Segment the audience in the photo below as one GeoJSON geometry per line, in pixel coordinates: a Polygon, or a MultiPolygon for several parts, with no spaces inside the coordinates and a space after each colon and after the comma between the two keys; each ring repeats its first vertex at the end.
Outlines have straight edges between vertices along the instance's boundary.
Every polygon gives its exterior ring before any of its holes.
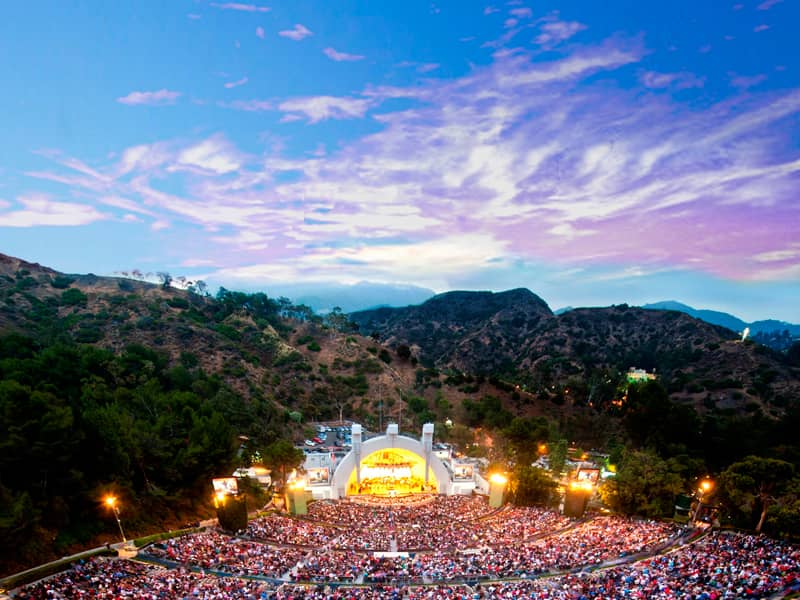
{"type": "Polygon", "coordinates": [[[251,521],[243,537],[234,537],[215,531],[183,536],[143,548],[138,558],[154,560],[170,568],[117,559],[96,559],[75,564],[70,570],[12,592],[12,597],[24,600],[83,599],[156,599],[335,600],[387,599],[476,600],[484,598],[589,600],[613,598],[724,600],[730,598],[763,598],[800,588],[800,547],[752,535],[714,532],[691,544],[680,546],[682,530],[670,524],[619,517],[594,517],[577,523],[548,509],[517,507],[491,510],[483,497],[441,497],[430,495],[387,502],[326,501],[311,503],[307,519],[274,513],[251,521]]]}

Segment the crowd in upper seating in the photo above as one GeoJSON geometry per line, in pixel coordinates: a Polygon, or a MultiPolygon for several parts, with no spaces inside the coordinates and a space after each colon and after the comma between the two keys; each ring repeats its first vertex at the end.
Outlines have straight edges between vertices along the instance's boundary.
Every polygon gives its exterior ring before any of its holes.
{"type": "Polygon", "coordinates": [[[246,534],[254,539],[267,541],[276,543],[309,546],[322,546],[326,545],[346,531],[344,528],[298,519],[275,513],[251,520],[248,524],[246,534]]]}
{"type": "Polygon", "coordinates": [[[213,532],[189,535],[150,545],[139,554],[176,567],[168,569],[122,560],[101,559],[75,565],[71,570],[14,592],[14,596],[25,600],[162,598],[261,599],[274,595],[278,600],[338,600],[372,598],[451,600],[487,598],[585,600],[612,598],[696,599],[763,598],[800,585],[800,548],[763,537],[715,532],[695,542],[661,554],[651,554],[679,541],[680,529],[670,524],[619,517],[596,517],[576,523],[544,508],[511,508],[492,512],[483,498],[437,498],[420,505],[366,506],[350,502],[313,502],[307,520],[274,514],[251,522],[244,538],[213,532]],[[392,546],[399,550],[416,548],[422,551],[375,554],[392,546]],[[644,561],[624,563],[642,552],[644,561]],[[587,571],[600,566],[608,568],[591,573],[587,571]],[[537,579],[542,573],[556,576],[537,579]],[[420,512],[415,523],[412,510],[420,512]]]}

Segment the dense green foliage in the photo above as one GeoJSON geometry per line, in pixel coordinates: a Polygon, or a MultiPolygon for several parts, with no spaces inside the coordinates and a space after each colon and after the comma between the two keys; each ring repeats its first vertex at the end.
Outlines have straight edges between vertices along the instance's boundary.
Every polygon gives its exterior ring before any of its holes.
{"type": "Polygon", "coordinates": [[[545,470],[527,465],[518,465],[514,471],[511,481],[510,494],[510,500],[519,505],[552,505],[557,496],[557,483],[545,470]]]}
{"type": "Polygon", "coordinates": [[[139,345],[131,345],[119,354],[89,346],[64,343],[41,345],[26,337],[11,335],[0,338],[0,554],[0,558],[43,557],[52,549],[38,546],[42,529],[57,532],[56,548],[90,537],[108,520],[98,508],[98,497],[111,490],[123,496],[127,522],[147,524],[147,507],[154,502],[191,502],[209,495],[208,479],[229,472],[236,460],[236,435],[247,435],[254,450],[276,440],[284,418],[269,401],[244,402],[215,376],[210,376],[197,367],[169,366],[166,355],[139,345]]]}
{"type": "Polygon", "coordinates": [[[545,447],[551,480],[567,473],[567,438],[576,439],[575,432],[599,432],[603,435],[599,448],[609,453],[609,460],[616,468],[618,474],[600,487],[602,499],[607,506],[622,513],[658,517],[672,517],[676,495],[683,493],[694,495],[699,478],[709,473],[717,484],[704,501],[719,508],[724,522],[781,535],[796,536],[800,534],[800,480],[797,476],[800,456],[796,433],[800,425],[800,405],[790,405],[782,419],[765,418],[759,411],[745,416],[712,411],[700,416],[692,407],[672,402],[659,381],[628,385],[619,393],[625,395],[611,422],[604,409],[574,411],[570,419],[557,420],[551,417],[514,417],[505,427],[501,407],[491,395],[478,402],[464,401],[467,423],[494,430],[493,459],[510,467],[515,501],[522,503],[547,503],[547,493],[540,493],[542,472],[532,473],[530,466],[545,447]]]}

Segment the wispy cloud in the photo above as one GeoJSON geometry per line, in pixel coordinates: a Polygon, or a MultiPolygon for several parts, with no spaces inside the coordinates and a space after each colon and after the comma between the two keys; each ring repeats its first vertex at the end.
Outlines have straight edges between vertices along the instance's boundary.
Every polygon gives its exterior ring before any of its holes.
{"type": "Polygon", "coordinates": [[[770,26],[766,24],[760,24],[753,29],[754,32],[762,32],[767,30],[770,29],[770,26]]]}
{"type": "Polygon", "coordinates": [[[676,89],[699,88],[704,86],[704,79],[699,77],[692,73],[683,71],[681,72],[663,73],[652,71],[641,71],[639,78],[640,82],[647,88],[671,88],[676,89]]]}
{"type": "Polygon", "coordinates": [[[261,39],[265,39],[265,31],[263,27],[259,26],[257,26],[255,32],[257,37],[261,39]]]}
{"type": "Polygon", "coordinates": [[[161,220],[157,220],[150,224],[150,229],[153,231],[159,231],[164,229],[168,229],[170,227],[170,223],[167,221],[161,220]]]}
{"type": "Polygon", "coordinates": [[[413,61],[403,61],[397,64],[397,66],[403,68],[408,68],[406,67],[414,68],[417,72],[422,74],[434,71],[440,68],[440,63],[420,63],[413,61]]]}
{"type": "Polygon", "coordinates": [[[288,100],[280,104],[278,108],[286,113],[290,118],[305,117],[309,123],[316,123],[323,120],[332,119],[347,119],[363,117],[371,104],[370,99],[326,96],[316,96],[288,100]]]}
{"type": "Polygon", "coordinates": [[[176,91],[171,91],[167,89],[162,89],[155,91],[134,91],[125,96],[117,98],[117,102],[128,105],[142,105],[161,106],[174,104],[182,94],[176,91]]]}
{"type": "Polygon", "coordinates": [[[48,196],[41,194],[22,196],[16,200],[23,208],[6,212],[0,212],[0,226],[24,228],[43,226],[76,226],[85,225],[108,218],[91,206],[83,204],[60,202],[51,200],[48,196]]]}
{"type": "Polygon", "coordinates": [[[440,64],[436,63],[423,63],[416,67],[417,72],[422,73],[428,73],[439,69],[440,64]]]}
{"type": "Polygon", "coordinates": [[[319,152],[311,152],[318,140],[297,154],[275,148],[247,155],[223,135],[148,143],[122,150],[103,166],[52,153],[42,155],[58,166],[28,174],[32,177],[63,185],[76,197],[86,198],[121,219],[131,214],[154,226],[189,223],[207,232],[205,239],[219,265],[247,265],[223,271],[225,276],[296,279],[327,273],[338,279],[393,279],[444,289],[459,278],[459,272],[535,260],[565,269],[613,264],[626,276],[652,272],[670,265],[743,280],[787,275],[796,259],[788,255],[800,215],[795,199],[800,158],[788,148],[787,123],[800,109],[800,92],[734,94],[718,104],[694,103],[671,91],[700,85],[692,73],[645,70],[640,62],[646,52],[641,39],[614,37],[596,45],[571,45],[556,59],[535,49],[496,53],[491,61],[454,78],[418,78],[409,86],[372,86],[350,96],[307,96],[298,98],[229,102],[221,105],[238,110],[282,112],[283,117],[316,124],[327,119],[368,119],[377,126],[319,152]],[[617,87],[594,74],[623,72],[633,87],[617,87]],[[661,93],[641,93],[644,86],[665,90],[661,93]]]}
{"type": "Polygon", "coordinates": [[[302,24],[295,24],[293,28],[289,30],[283,30],[278,32],[278,35],[297,41],[301,40],[314,34],[302,24]]]}
{"type": "Polygon", "coordinates": [[[766,0],[757,6],[757,9],[763,11],[768,10],[774,6],[782,2],[784,0],[766,0]]]}
{"type": "Polygon", "coordinates": [[[767,74],[761,74],[749,76],[738,75],[731,73],[730,83],[732,87],[738,88],[744,90],[758,85],[767,80],[767,74]]]}
{"type": "Polygon", "coordinates": [[[486,6],[483,11],[484,16],[485,15],[489,15],[495,13],[500,12],[500,9],[494,6],[489,5],[491,6],[486,6]]]}
{"type": "Polygon", "coordinates": [[[215,3],[213,2],[209,5],[222,10],[229,10],[245,12],[255,12],[262,13],[269,12],[272,8],[254,4],[232,2],[226,3],[215,3]]]}
{"type": "Polygon", "coordinates": [[[338,62],[347,61],[356,61],[363,60],[366,56],[355,54],[351,54],[343,52],[340,52],[331,47],[326,47],[323,51],[326,56],[333,60],[338,62]]]}
{"type": "Polygon", "coordinates": [[[587,28],[586,25],[576,21],[563,21],[553,18],[553,20],[544,23],[540,28],[541,33],[534,39],[535,43],[547,49],[552,48],[562,42],[572,37],[581,31],[587,28]]]}
{"type": "Polygon", "coordinates": [[[783,261],[800,259],[800,245],[795,244],[792,248],[783,249],[760,253],[753,256],[753,260],[760,262],[783,262],[783,261]]]}
{"type": "Polygon", "coordinates": [[[217,174],[223,174],[238,170],[241,165],[242,159],[240,153],[220,135],[216,135],[184,150],[177,157],[177,167],[195,168],[217,174]]]}
{"type": "Polygon", "coordinates": [[[235,81],[225,83],[224,86],[226,89],[230,89],[241,86],[246,84],[250,80],[246,77],[244,77],[240,79],[235,81]]]}
{"type": "Polygon", "coordinates": [[[528,19],[532,18],[533,14],[533,10],[527,7],[521,8],[515,8],[510,10],[509,14],[519,19],[528,19]]]}
{"type": "Polygon", "coordinates": [[[272,102],[265,100],[260,100],[254,99],[252,100],[239,100],[228,102],[221,102],[217,104],[222,107],[249,112],[262,112],[274,110],[274,106],[272,102]]]}

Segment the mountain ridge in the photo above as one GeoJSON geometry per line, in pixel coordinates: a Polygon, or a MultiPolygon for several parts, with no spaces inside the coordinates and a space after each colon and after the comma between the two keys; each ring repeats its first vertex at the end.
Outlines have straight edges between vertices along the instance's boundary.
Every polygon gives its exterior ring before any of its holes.
{"type": "Polygon", "coordinates": [[[724,326],[742,335],[745,328],[749,328],[749,335],[754,337],[758,341],[777,350],[786,350],[794,340],[800,339],[800,324],[795,324],[775,319],[765,319],[748,322],[734,315],[725,312],[706,309],[698,309],[677,301],[672,300],[646,304],[641,308],[659,310],[673,310],[687,314],[712,324],[724,326]]]}
{"type": "Polygon", "coordinates": [[[364,334],[371,334],[389,346],[409,345],[422,364],[469,373],[497,374],[513,380],[543,398],[551,398],[553,389],[566,388],[568,380],[589,380],[599,371],[623,372],[632,367],[656,369],[674,401],[692,404],[702,411],[713,409],[741,411],[752,404],[777,414],[800,393],[798,374],[782,355],[750,341],[742,343],[736,331],[672,310],[660,310],[620,305],[596,308],[577,308],[557,315],[530,290],[503,292],[451,292],[439,295],[419,306],[352,312],[349,316],[364,334]],[[449,304],[447,311],[436,309],[449,304]]]}

